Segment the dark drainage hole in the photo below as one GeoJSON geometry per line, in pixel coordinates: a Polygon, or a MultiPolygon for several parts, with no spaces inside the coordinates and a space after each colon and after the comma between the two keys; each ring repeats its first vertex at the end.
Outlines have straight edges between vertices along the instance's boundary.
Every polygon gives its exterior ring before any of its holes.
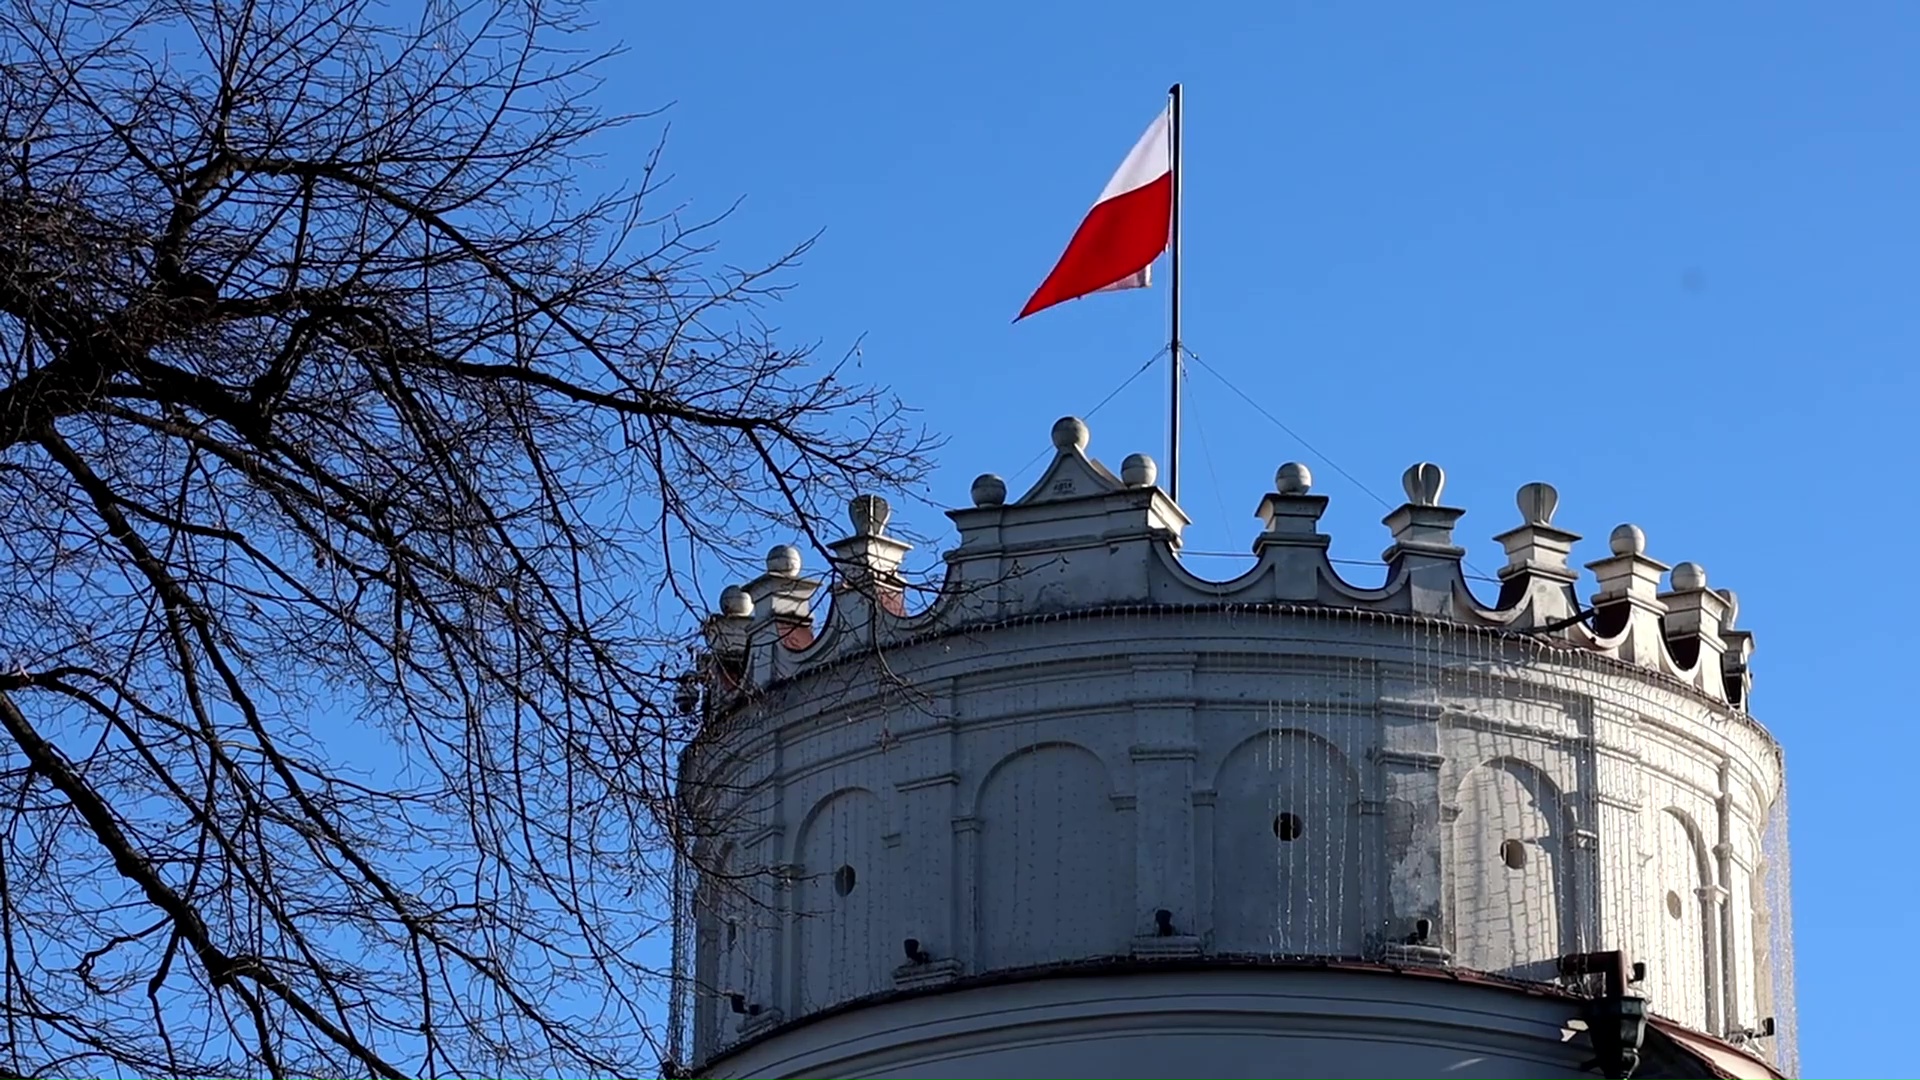
{"type": "Polygon", "coordinates": [[[1292,842],[1304,834],[1304,824],[1299,816],[1290,812],[1283,812],[1274,818],[1272,827],[1275,834],[1281,841],[1292,842]]]}

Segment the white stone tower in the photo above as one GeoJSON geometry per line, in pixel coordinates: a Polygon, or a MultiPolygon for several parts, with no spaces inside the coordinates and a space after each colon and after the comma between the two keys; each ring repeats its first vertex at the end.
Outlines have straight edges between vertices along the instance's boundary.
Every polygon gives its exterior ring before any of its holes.
{"type": "Polygon", "coordinates": [[[976,479],[939,597],[909,613],[885,503],[855,499],[852,536],[834,543],[825,605],[794,547],[775,548],[763,576],[726,592],[707,629],[703,733],[682,760],[682,794],[696,857],[684,888],[675,1056],[682,1074],[719,1077],[1775,1076],[1794,1067],[1783,769],[1778,745],[1748,713],[1750,634],[1733,627],[1733,594],[1710,588],[1699,564],[1655,562],[1640,528],[1622,524],[1591,568],[1599,589],[1583,607],[1568,560],[1577,536],[1552,525],[1558,494],[1544,483],[1522,487],[1493,604],[1471,591],[1436,465],[1408,469],[1379,588],[1353,586],[1333,566],[1307,468],[1289,463],[1259,504],[1254,567],[1228,582],[1201,579],[1176,558],[1187,517],[1155,484],[1154,462],[1134,454],[1116,475],[1086,454],[1087,426],[1069,417],[1053,427],[1054,461],[1034,488],[1013,501],[998,476],[976,479]]]}

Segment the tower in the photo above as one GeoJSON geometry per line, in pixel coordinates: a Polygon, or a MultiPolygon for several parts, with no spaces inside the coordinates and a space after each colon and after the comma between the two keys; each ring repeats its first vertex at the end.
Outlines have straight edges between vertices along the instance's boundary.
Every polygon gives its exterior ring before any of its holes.
{"type": "Polygon", "coordinates": [[[1438,466],[1407,469],[1378,588],[1351,584],[1331,562],[1308,469],[1288,463],[1259,503],[1253,568],[1227,582],[1199,578],[1177,558],[1187,517],[1156,485],[1153,460],[1133,454],[1117,475],[1087,454],[1087,425],[1071,417],[1054,425],[1052,465],[1017,499],[996,475],[975,480],[938,598],[910,612],[884,502],[859,497],[821,585],[790,546],[773,549],[764,575],[727,592],[707,627],[705,725],[681,763],[691,868],[680,914],[677,1055],[697,1075],[720,1077],[1577,1076],[1774,1076],[1794,1068],[1784,777],[1779,746],[1748,712],[1750,634],[1734,627],[1734,594],[1712,588],[1699,564],[1656,562],[1640,529],[1622,524],[1590,568],[1599,588],[1583,606],[1570,560],[1577,536],[1553,524],[1558,494],[1544,483],[1522,486],[1491,604],[1471,589],[1438,466]]]}

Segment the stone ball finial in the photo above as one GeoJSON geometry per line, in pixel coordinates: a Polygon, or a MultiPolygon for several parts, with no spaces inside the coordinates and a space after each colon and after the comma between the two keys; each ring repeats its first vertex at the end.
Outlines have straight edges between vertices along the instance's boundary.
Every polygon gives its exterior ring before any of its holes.
{"type": "Polygon", "coordinates": [[[1423,461],[1408,468],[1402,478],[1403,488],[1411,504],[1422,506],[1437,506],[1444,488],[1445,474],[1439,465],[1423,461]]]}
{"type": "Polygon", "coordinates": [[[752,615],[754,606],[751,595],[745,590],[737,586],[728,586],[720,593],[720,610],[722,614],[731,617],[748,617],[752,615]]]}
{"type": "Polygon", "coordinates": [[[891,507],[883,497],[870,494],[863,494],[854,497],[849,504],[849,519],[855,533],[861,536],[878,536],[883,534],[891,518],[891,507]]]}
{"type": "Polygon", "coordinates": [[[1313,480],[1312,473],[1306,465],[1295,462],[1286,462],[1279,467],[1275,475],[1275,488],[1277,493],[1283,495],[1304,495],[1310,492],[1313,480]]]}
{"type": "Polygon", "coordinates": [[[975,506],[984,507],[1004,505],[1007,494],[1006,482],[997,474],[987,473],[976,477],[971,486],[971,497],[975,506]]]}
{"type": "Polygon", "coordinates": [[[1153,486],[1157,479],[1157,464],[1151,456],[1141,453],[1127,455],[1122,464],[1121,475],[1122,482],[1129,488],[1144,488],[1153,486]]]}
{"type": "Polygon", "coordinates": [[[1635,525],[1628,523],[1616,526],[1612,531],[1609,538],[1610,549],[1616,556],[1635,555],[1644,555],[1646,550],[1646,539],[1644,531],[1635,525]]]}
{"type": "Polygon", "coordinates": [[[1086,424],[1079,417],[1067,416],[1056,421],[1051,430],[1051,441],[1058,450],[1065,451],[1073,450],[1084,451],[1090,440],[1090,433],[1086,424]]]}
{"type": "Polygon", "coordinates": [[[1516,503],[1525,525],[1534,526],[1550,526],[1558,504],[1558,491],[1549,484],[1542,482],[1531,482],[1521,486],[1516,493],[1516,503]]]}
{"type": "Polygon", "coordinates": [[[1672,568],[1670,581],[1674,591],[1687,591],[1704,590],[1707,586],[1707,575],[1704,567],[1697,563],[1689,561],[1683,561],[1672,568]]]}
{"type": "Polygon", "coordinates": [[[767,573],[774,576],[793,578],[799,575],[802,565],[801,554],[798,548],[791,545],[778,545],[769,550],[766,560],[767,573]]]}

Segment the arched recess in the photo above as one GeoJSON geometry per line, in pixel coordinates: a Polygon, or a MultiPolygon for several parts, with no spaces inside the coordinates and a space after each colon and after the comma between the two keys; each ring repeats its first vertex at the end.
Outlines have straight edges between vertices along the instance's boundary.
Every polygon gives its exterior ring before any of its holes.
{"type": "Polygon", "coordinates": [[[1447,837],[1448,935],[1458,965],[1478,971],[1520,974],[1520,969],[1555,962],[1567,949],[1572,901],[1568,812],[1560,787],[1531,763],[1499,757],[1476,766],[1464,776],[1455,793],[1456,812],[1447,837]]]}
{"type": "Polygon", "coordinates": [[[1306,956],[1357,956],[1363,952],[1364,899],[1359,784],[1353,770],[1340,750],[1316,735],[1293,729],[1276,729],[1252,737],[1227,754],[1216,776],[1213,824],[1213,945],[1217,951],[1306,956]]]}
{"type": "Polygon", "coordinates": [[[871,791],[855,788],[835,792],[816,805],[801,828],[797,844],[798,879],[795,890],[794,929],[798,1003],[802,1011],[815,1010],[890,987],[898,946],[891,929],[889,869],[884,837],[883,805],[871,791]]]}
{"type": "Polygon", "coordinates": [[[1714,882],[1709,851],[1696,821],[1681,808],[1668,807],[1656,816],[1652,866],[1644,878],[1652,888],[1645,901],[1652,932],[1647,935],[1650,947],[1648,991],[1654,1011],[1700,1030],[1709,1029],[1711,999],[1717,990],[1711,984],[1708,956],[1718,945],[1710,939],[1712,923],[1705,916],[1700,890],[1714,882]]]}
{"type": "Polygon", "coordinates": [[[987,774],[976,800],[978,839],[976,939],[981,970],[993,970],[1129,952],[1134,894],[1133,876],[1135,853],[1130,819],[1115,806],[1106,768],[1092,752],[1075,744],[1051,743],[1020,750],[1001,761],[987,774]]]}

